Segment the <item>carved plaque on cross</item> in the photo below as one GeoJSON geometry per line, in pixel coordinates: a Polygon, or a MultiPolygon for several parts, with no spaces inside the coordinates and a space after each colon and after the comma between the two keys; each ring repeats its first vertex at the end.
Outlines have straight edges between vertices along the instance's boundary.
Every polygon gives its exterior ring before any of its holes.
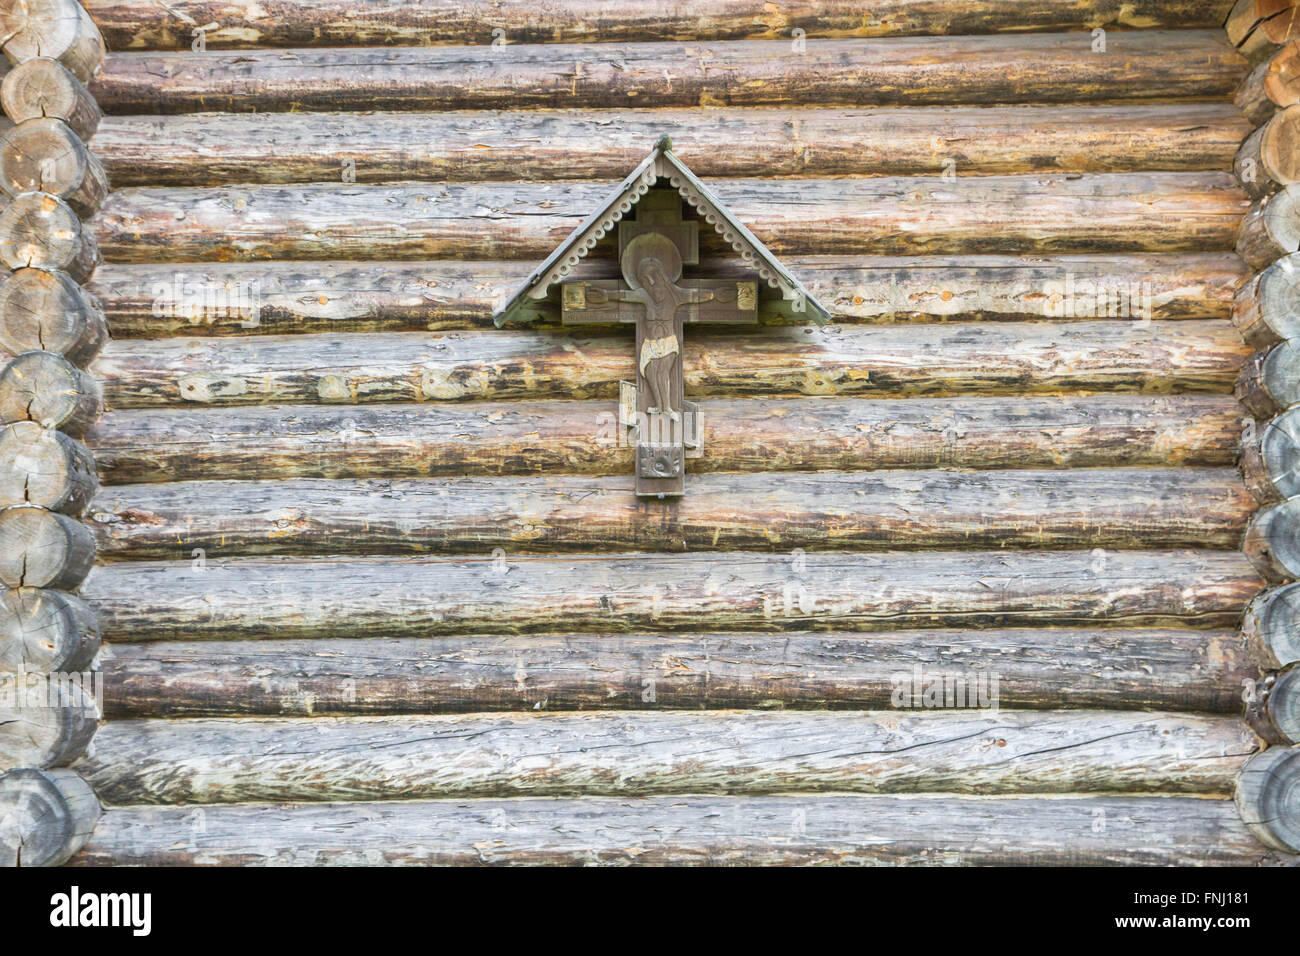
{"type": "Polygon", "coordinates": [[[698,223],[683,221],[679,194],[673,189],[652,189],[636,207],[636,218],[619,222],[618,253],[623,280],[567,280],[561,283],[562,320],[566,324],[634,323],[636,330],[635,436],[636,494],[663,497],[683,494],[686,456],[701,447],[702,437],[698,406],[684,400],[682,353],[685,325],[696,323],[750,324],[757,322],[757,281],[683,277],[683,266],[698,264],[698,223]]]}

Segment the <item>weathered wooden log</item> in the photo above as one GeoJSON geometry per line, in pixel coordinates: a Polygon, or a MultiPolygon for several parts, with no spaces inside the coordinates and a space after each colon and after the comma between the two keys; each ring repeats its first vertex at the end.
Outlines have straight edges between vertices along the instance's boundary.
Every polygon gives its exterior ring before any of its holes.
{"type": "Polygon", "coordinates": [[[103,123],[94,143],[116,186],[206,186],[245,183],[265,183],[517,180],[621,180],[662,132],[671,132],[674,152],[700,177],[933,175],[950,166],[958,176],[1080,172],[1196,171],[1225,169],[1252,127],[1227,102],[1159,105],[1069,106],[1047,112],[1038,107],[854,110],[800,109],[797,124],[785,109],[633,110],[611,125],[604,111],[329,114],[265,113],[111,117],[103,123]]]}
{"type": "Polygon", "coordinates": [[[613,15],[608,5],[594,0],[543,7],[523,0],[474,0],[432,8],[415,0],[297,0],[278,3],[274,13],[229,0],[180,0],[163,9],[145,0],[88,0],[87,5],[113,50],[189,49],[199,24],[207,48],[409,45],[580,42],[629,42],[664,39],[689,40],[789,39],[796,28],[809,38],[895,36],[1074,30],[1101,27],[1219,28],[1224,18],[1215,5],[1183,0],[1144,0],[1106,9],[1082,9],[1068,0],[985,0],[960,5],[916,3],[912,0],[882,0],[866,12],[841,2],[817,0],[779,11],[758,0],[710,0],[690,5],[624,6],[613,15]]]}
{"type": "Polygon", "coordinates": [[[1230,794],[1235,776],[1256,745],[1239,718],[1095,711],[891,711],[870,712],[678,712],[452,715],[420,717],[207,720],[203,719],[108,721],[78,769],[107,804],[194,804],[504,796],[643,795],[666,793],[777,793],[798,790],[879,793],[941,792],[975,794],[1110,792],[1230,794]]]}
{"type": "Polygon", "coordinates": [[[98,726],[100,715],[92,689],[87,689],[92,674],[0,674],[0,772],[27,767],[42,769],[69,765],[83,755],[98,726]]]}
{"type": "Polygon", "coordinates": [[[1300,103],[1282,110],[1247,138],[1234,158],[1234,172],[1248,195],[1258,199],[1300,180],[1300,103]]]}
{"type": "Polygon", "coordinates": [[[77,282],[84,282],[94,270],[100,259],[98,247],[93,233],[85,227],[71,207],[55,196],[34,191],[18,196],[0,214],[0,263],[13,271],[27,267],[65,271],[77,282]]]}
{"type": "Polygon", "coordinates": [[[78,852],[90,838],[102,813],[99,802],[90,786],[75,772],[61,769],[45,770],[22,768],[0,775],[0,865],[34,867],[62,865],[78,852]]]}
{"type": "Polygon", "coordinates": [[[1256,276],[1243,283],[1235,294],[1232,315],[1233,321],[1247,343],[1258,349],[1265,349],[1285,340],[1300,337],[1300,255],[1291,255],[1278,260],[1256,276]]]}
{"type": "Polygon", "coordinates": [[[1292,498],[1257,513],[1251,521],[1243,542],[1243,549],[1261,574],[1274,583],[1300,578],[1300,498],[1292,498]]]}
{"type": "MultiPolygon", "coordinates": [[[[693,472],[886,469],[891,468],[1077,468],[1107,466],[1226,465],[1235,461],[1243,414],[1231,396],[1180,395],[1153,397],[1108,396],[944,399],[717,399],[699,403],[707,431],[706,454],[690,464],[693,472]]],[[[330,406],[250,407],[239,412],[173,409],[110,412],[85,438],[95,453],[101,480],[109,484],[228,479],[496,476],[551,473],[602,475],[631,473],[631,449],[610,441],[617,410],[613,403],[532,401],[412,406],[360,406],[343,413],[330,406]]]]}
{"type": "Polygon", "coordinates": [[[1067,551],[755,554],[751,553],[540,557],[499,555],[477,559],[398,558],[342,561],[224,559],[220,551],[189,553],[183,563],[118,562],[95,569],[81,593],[98,611],[105,639],[130,641],[428,637],[449,634],[605,633],[729,631],[894,630],[901,627],[1102,626],[1237,627],[1246,604],[1266,584],[1241,553],[1204,550],[1175,552],[1067,551]]]}
{"type": "Polygon", "coordinates": [[[1239,463],[1240,471],[1247,486],[1261,504],[1273,504],[1300,493],[1300,408],[1292,408],[1266,424],[1253,439],[1243,441],[1239,463]]]}
{"type": "Polygon", "coordinates": [[[83,523],[61,514],[30,506],[17,506],[0,511],[0,583],[9,588],[32,587],[60,590],[75,590],[85,578],[94,562],[95,544],[93,534],[83,523]]]}
{"type": "MultiPolygon", "coordinates": [[[[804,395],[830,397],[1061,393],[1070,391],[1167,392],[1228,392],[1252,352],[1227,322],[1154,322],[1132,326],[1107,322],[1037,322],[881,328],[851,327],[773,329],[743,337],[688,334],[683,349],[686,389],[691,397],[804,395]]],[[[184,405],[349,404],[464,400],[617,398],[620,381],[634,378],[634,343],[626,334],[589,338],[512,330],[505,332],[258,337],[109,342],[92,366],[111,409],[152,408],[184,405]]]]}
{"type": "Polygon", "coordinates": [[[772,708],[889,709],[895,702],[955,701],[959,679],[968,707],[979,703],[971,685],[990,693],[995,676],[1000,707],[1048,709],[1063,707],[1237,713],[1244,685],[1257,674],[1236,631],[1041,628],[1017,630],[922,630],[853,634],[789,632],[780,636],[706,633],[673,634],[441,637],[436,643],[418,639],[336,639],[328,641],[115,643],[103,664],[105,717],[380,715],[510,711],[772,708]]]}
{"type": "Polygon", "coordinates": [[[1293,584],[1271,589],[1261,594],[1252,601],[1243,619],[1242,630],[1251,656],[1260,670],[1276,670],[1300,660],[1300,585],[1293,584]]]}
{"type": "Polygon", "coordinates": [[[50,117],[63,120],[82,141],[87,141],[96,134],[102,115],[97,103],[77,77],[57,60],[47,57],[36,57],[16,66],[5,75],[0,85],[0,102],[6,115],[17,123],[40,117],[50,117]]]}
{"type": "Polygon", "coordinates": [[[0,187],[11,197],[36,192],[57,196],[62,199],[80,216],[91,216],[98,210],[110,190],[107,175],[99,159],[91,153],[67,124],[56,118],[36,118],[21,122],[0,134],[0,187]]]}
{"type": "Polygon", "coordinates": [[[71,673],[90,670],[100,646],[98,619],[93,609],[83,601],[71,594],[34,588],[23,588],[0,591],[0,673],[71,673]]]}
{"type": "Polygon", "coordinates": [[[1234,393],[1240,403],[1256,418],[1265,419],[1278,414],[1300,400],[1300,343],[1289,339],[1266,352],[1259,352],[1250,357],[1243,367],[1234,386],[1234,393]]]}
{"type": "Polygon", "coordinates": [[[14,355],[30,351],[47,351],[61,355],[75,365],[86,366],[98,353],[108,337],[106,321],[97,301],[66,274],[38,269],[19,269],[0,284],[0,347],[14,355]]]}
{"type": "Polygon", "coordinates": [[[24,353],[12,359],[0,374],[0,422],[32,421],[44,427],[58,429],[75,437],[83,436],[103,410],[103,398],[99,384],[94,377],[53,352],[34,351],[24,353]]]}
{"type": "Polygon", "coordinates": [[[85,84],[99,73],[105,57],[104,40],[88,12],[75,0],[23,0],[0,9],[0,39],[5,53],[13,64],[19,64],[38,56],[56,58],[85,84]]]}
{"type": "MultiPolygon", "coordinates": [[[[153,338],[180,335],[228,335],[491,328],[494,305],[525,279],[535,263],[434,261],[410,263],[272,263],[103,264],[88,285],[103,302],[115,336],[153,338]]],[[[1236,254],[1220,254],[909,257],[841,256],[789,257],[783,261],[840,322],[886,323],[983,320],[1120,318],[1177,320],[1227,317],[1236,287],[1248,274],[1236,254]]],[[[597,259],[574,270],[575,277],[607,275],[614,263],[597,259]]],[[[540,308],[533,326],[558,327],[561,318],[553,308],[540,308]]],[[[807,320],[777,313],[759,317],[764,324],[790,324],[807,320]]],[[[708,266],[722,275],[728,269],[724,259],[708,266]]]]}
{"type": "Polygon", "coordinates": [[[1277,46],[1300,35],[1300,21],[1294,0],[1237,0],[1224,24],[1229,40],[1247,59],[1254,60],[1269,55],[1276,50],[1277,46]]]}
{"type": "MultiPolygon", "coordinates": [[[[1057,252],[1203,252],[1230,248],[1248,204],[1228,173],[1137,173],[998,177],[878,177],[835,180],[722,180],[709,183],[722,202],[778,255],[861,254],[935,254],[1057,252]]],[[[609,196],[608,182],[351,185],[235,186],[202,189],[136,188],[114,191],[91,224],[106,259],[142,263],[278,259],[512,259],[541,260],[609,196]]],[[[1286,241],[1292,237],[1285,191],[1274,196],[1268,223],[1286,241]]],[[[711,230],[700,231],[704,255],[729,254],[711,230]]]]}
{"type": "Polygon", "coordinates": [[[109,487],[93,501],[91,516],[100,554],[111,559],[183,559],[195,548],[224,555],[281,555],[479,553],[499,547],[518,552],[755,550],[834,547],[840,549],[1237,547],[1256,503],[1233,470],[1180,468],[962,472],[930,471],[716,474],[693,477],[690,495],[676,502],[647,504],[634,497],[632,476],[588,477],[339,480],[297,479],[238,483],[201,481],[109,487]]]}
{"type": "Polygon", "coordinates": [[[107,810],[89,844],[71,861],[75,865],[584,865],[760,865],[765,864],[1020,865],[1285,865],[1297,858],[1262,845],[1242,821],[1232,801],[1191,797],[990,797],[804,794],[794,796],[531,799],[320,804],[295,806],[216,806],[204,808],[200,828],[193,807],[139,807],[107,810]]]}
{"type": "Polygon", "coordinates": [[[99,488],[95,459],[90,450],[82,443],[56,430],[43,428],[34,422],[23,421],[0,428],[0,507],[26,504],[74,515],[81,514],[99,488]]]}
{"type": "Polygon", "coordinates": [[[1252,125],[1257,126],[1264,124],[1278,108],[1285,108],[1300,101],[1300,41],[1292,40],[1269,59],[1257,65],[1240,85],[1234,97],[1234,103],[1252,125]]]}
{"type": "Polygon", "coordinates": [[[301,110],[420,110],[735,106],[942,105],[1214,98],[1230,94],[1244,76],[1244,63],[1219,30],[1123,31],[1108,35],[1106,56],[1095,54],[1088,34],[839,40],[829,39],[796,51],[788,40],[683,45],[674,43],[504,45],[338,50],[255,50],[238,53],[116,53],[90,89],[107,113],[250,112],[301,110]]]}
{"type": "Polygon", "coordinates": [[[1293,853],[1300,853],[1300,747],[1271,747],[1249,761],[1241,772],[1236,791],[1236,803],[1243,820],[1260,840],[1270,847],[1293,853]]]}
{"type": "Polygon", "coordinates": [[[1248,265],[1260,271],[1276,260],[1300,249],[1300,184],[1285,189],[1256,201],[1241,221],[1236,244],[1236,251],[1248,265]]]}
{"type": "Polygon", "coordinates": [[[1256,682],[1254,692],[1248,695],[1245,718],[1247,723],[1263,742],[1271,746],[1289,746],[1300,743],[1300,666],[1292,665],[1280,672],[1267,674],[1263,679],[1256,682]]]}

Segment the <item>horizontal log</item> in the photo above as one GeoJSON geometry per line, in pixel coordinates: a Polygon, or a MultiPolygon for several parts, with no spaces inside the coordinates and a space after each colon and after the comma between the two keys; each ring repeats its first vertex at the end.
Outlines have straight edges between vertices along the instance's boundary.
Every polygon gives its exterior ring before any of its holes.
{"type": "Polygon", "coordinates": [[[1243,549],[1259,572],[1273,583],[1300,578],[1300,498],[1292,498],[1257,513],[1252,520],[1243,541],[1243,549]]]}
{"type": "Polygon", "coordinates": [[[206,481],[116,486],[101,490],[88,514],[102,556],[109,559],[181,559],[197,548],[223,555],[285,555],[479,553],[500,547],[513,552],[763,550],[773,549],[1086,548],[1238,547],[1255,503],[1233,469],[1163,469],[962,472],[946,471],[806,472],[702,475],[693,477],[689,495],[675,503],[647,503],[633,496],[633,477],[588,477],[339,480],[301,479],[231,483],[206,481]]]}
{"type": "Polygon", "coordinates": [[[1242,283],[1235,294],[1232,319],[1247,343],[1258,349],[1265,349],[1290,338],[1300,338],[1300,255],[1292,254],[1276,261],[1259,274],[1242,283]]]}
{"type": "Polygon", "coordinates": [[[1095,711],[802,712],[780,713],[713,711],[706,713],[481,714],[422,717],[356,717],[139,720],[108,721],[96,740],[95,752],[76,767],[109,804],[195,804],[509,796],[626,795],[816,791],[879,793],[941,792],[975,794],[1106,792],[1230,794],[1236,774],[1257,745],[1239,718],[1095,711]]]}
{"type": "Polygon", "coordinates": [[[84,434],[102,412],[104,403],[100,385],[93,375],[77,368],[64,358],[52,352],[30,351],[13,358],[0,352],[0,362],[6,362],[0,374],[0,422],[7,423],[28,421],[78,437],[84,434]]]}
{"type": "Polygon", "coordinates": [[[1229,39],[1243,55],[1252,60],[1267,55],[1276,49],[1278,45],[1294,37],[1300,24],[1297,20],[1294,0],[1237,0],[1224,24],[1229,39]]]}
{"type": "MultiPolygon", "coordinates": [[[[765,396],[882,397],[969,394],[1029,394],[1107,391],[1150,393],[1228,392],[1252,352],[1227,322],[961,324],[887,328],[843,327],[771,330],[742,337],[688,333],[683,350],[685,385],[689,397],[765,396]]],[[[110,341],[91,367],[110,409],[153,408],[184,405],[351,404],[464,400],[617,398],[620,381],[634,379],[633,342],[627,335],[588,337],[514,331],[191,339],[110,341]]]]}
{"type": "Polygon", "coordinates": [[[25,768],[0,775],[0,820],[7,825],[0,827],[0,865],[34,867],[61,865],[78,852],[90,837],[101,815],[101,807],[91,787],[72,771],[25,768]]]}
{"type": "Polygon", "coordinates": [[[1254,354],[1243,367],[1234,386],[1234,393],[1243,406],[1257,419],[1266,419],[1279,414],[1300,400],[1300,341],[1288,339],[1270,350],[1254,354]]]}
{"type": "Polygon", "coordinates": [[[1234,171],[1246,192],[1253,198],[1259,198],[1300,180],[1300,103],[1282,110],[1247,138],[1234,158],[1234,171]]]}
{"type": "Polygon", "coordinates": [[[553,557],[403,558],[307,561],[232,559],[192,552],[184,562],[121,562],[95,568],[81,594],[98,610],[103,636],[110,641],[207,640],[428,637],[433,635],[726,630],[730,631],[891,630],[906,627],[1073,626],[1078,625],[1236,628],[1247,603],[1266,584],[1241,553],[1208,551],[914,552],[876,553],[605,555],[553,557]]]}
{"type": "Polygon", "coordinates": [[[100,713],[91,689],[83,675],[46,675],[34,673],[0,674],[0,773],[27,767],[42,769],[67,766],[83,755],[98,726],[100,713]]]}
{"type": "Polygon", "coordinates": [[[1292,40],[1271,56],[1257,65],[1242,82],[1234,96],[1234,103],[1252,125],[1259,126],[1266,122],[1277,109],[1288,107],[1300,101],[1300,41],[1292,40]]]}
{"type": "MultiPolygon", "coordinates": [[[[968,177],[882,177],[841,180],[716,180],[708,184],[722,202],[778,255],[944,254],[1050,252],[1200,252],[1231,249],[1248,202],[1229,173],[1154,173],[968,177]]],[[[202,188],[129,188],[113,193],[90,224],[107,261],[129,263],[287,259],[542,259],[609,197],[609,182],[242,186],[202,188]]],[[[709,229],[700,236],[704,254],[729,254],[709,229]]]]}
{"type": "Polygon", "coordinates": [[[1271,747],[1249,761],[1243,770],[1236,791],[1236,803],[1244,821],[1264,844],[1285,852],[1300,853],[1300,747],[1271,747]]]}
{"type": "Polygon", "coordinates": [[[1089,33],[957,37],[824,40],[798,51],[789,40],[724,42],[709,45],[668,43],[606,44],[529,44],[371,49],[254,50],[237,53],[115,53],[90,89],[106,113],[248,112],[322,110],[420,110],[735,106],[942,105],[1214,98],[1229,95],[1245,75],[1245,64],[1219,30],[1120,31],[1108,36],[1106,54],[1094,53],[1089,33]]]}
{"type": "Polygon", "coordinates": [[[98,157],[91,153],[69,126],[60,119],[51,116],[22,121],[0,134],[0,188],[12,198],[32,191],[56,196],[63,200],[81,217],[92,215],[104,201],[109,188],[107,175],[98,157]]]}
{"type": "Polygon", "coordinates": [[[83,601],[71,594],[34,588],[23,588],[0,591],[0,675],[28,672],[49,673],[74,673],[89,670],[100,648],[98,621],[93,609],[83,601]]]}
{"type": "Polygon", "coordinates": [[[75,590],[85,578],[95,560],[95,542],[92,534],[85,524],[67,516],[33,506],[18,506],[0,510],[0,583],[9,588],[31,587],[58,590],[75,590]]]}
{"type": "MultiPolygon", "coordinates": [[[[291,261],[187,264],[106,264],[97,269],[88,286],[102,302],[116,338],[380,331],[426,331],[493,327],[492,309],[527,277],[535,263],[435,261],[406,263],[327,262],[300,264],[291,261]]],[[[845,256],[790,257],[783,260],[810,292],[842,322],[897,323],[976,319],[987,321],[1048,318],[1219,319],[1228,315],[1235,288],[1248,274],[1239,257],[1229,254],[1202,254],[909,257],[845,256]]],[[[597,261],[581,265],[574,275],[606,276],[613,262],[597,261]]],[[[554,308],[539,309],[534,327],[559,327],[560,317],[554,308]]],[[[763,319],[764,324],[789,324],[797,318],[776,313],[763,319]]],[[[709,265],[721,273],[723,262],[709,265]]]]}
{"type": "Polygon", "coordinates": [[[1018,630],[923,630],[854,634],[794,632],[780,635],[707,634],[559,635],[442,637],[435,643],[418,639],[338,639],[327,641],[162,642],[149,644],[114,644],[103,666],[106,718],[357,715],[528,711],[765,708],[889,709],[898,698],[907,707],[956,697],[956,681],[984,688],[986,703],[995,685],[1001,708],[1061,708],[1065,707],[1239,713],[1244,683],[1258,675],[1236,631],[1047,628],[1018,630]]]}
{"type": "Polygon", "coordinates": [[[812,0],[784,10],[756,0],[713,0],[645,6],[613,5],[597,0],[543,6],[522,0],[469,0],[432,7],[417,0],[293,0],[276,4],[275,12],[233,0],[177,0],[162,8],[145,0],[88,0],[87,6],[113,50],[190,49],[196,28],[201,28],[205,46],[212,49],[300,46],[491,44],[500,37],[509,43],[598,42],[622,43],[657,39],[692,40],[778,39],[791,37],[796,28],[809,38],[895,36],[1072,30],[1085,28],[1218,28],[1227,5],[1189,0],[1140,0],[1104,8],[1082,8],[1071,0],[981,0],[956,6],[950,3],[883,0],[866,12],[840,0],[812,0]]]}
{"type": "Polygon", "coordinates": [[[86,10],[75,0],[24,0],[19,3],[6,4],[0,11],[0,35],[5,53],[12,64],[19,64],[38,56],[50,57],[60,61],[85,84],[99,72],[105,56],[105,45],[99,30],[86,10]]]}
{"type": "MultiPolygon", "coordinates": [[[[1106,466],[1228,465],[1235,462],[1243,412],[1230,396],[1181,395],[1162,397],[1113,396],[944,399],[722,399],[699,402],[706,431],[706,455],[692,461],[692,472],[884,469],[888,468],[1076,468],[1106,466]]],[[[108,484],[227,479],[499,476],[563,472],[590,475],[631,474],[631,447],[610,442],[617,411],[615,403],[531,401],[420,406],[375,404],[342,410],[320,406],[249,407],[239,411],[170,409],[111,412],[88,435],[102,481],[108,484]]]]}
{"type": "Polygon", "coordinates": [[[57,353],[75,365],[83,366],[93,359],[108,338],[106,322],[98,303],[88,295],[66,273],[21,268],[5,279],[0,287],[0,347],[13,354],[39,350],[57,353]]]}
{"type": "Polygon", "coordinates": [[[1300,250],[1300,184],[1295,184],[1257,201],[1241,220],[1235,248],[1243,260],[1253,269],[1261,271],[1276,260],[1300,250]]]}
{"type": "Polygon", "coordinates": [[[1251,602],[1243,619],[1242,630],[1249,652],[1260,670],[1276,670],[1300,660],[1300,584],[1290,584],[1263,592],[1251,602]]]}
{"type": "Polygon", "coordinates": [[[671,132],[674,152],[700,177],[935,175],[949,168],[957,175],[1083,172],[1193,171],[1225,169],[1251,128],[1230,103],[1190,103],[1156,105],[846,110],[801,109],[793,121],[787,109],[635,110],[611,125],[605,111],[449,113],[208,113],[167,116],[114,116],[103,122],[93,144],[116,186],[207,186],[246,183],[273,183],[591,179],[618,181],[637,165],[660,134],[671,132]]]}
{"type": "Polygon", "coordinates": [[[88,141],[95,133],[102,117],[98,105],[77,77],[57,60],[46,57],[36,57],[10,70],[0,83],[0,101],[7,116],[17,123],[34,118],[51,117],[63,120],[81,140],[88,141]]]}
{"type": "Polygon", "coordinates": [[[986,797],[800,794],[796,796],[530,799],[323,804],[296,806],[216,806],[203,809],[203,828],[196,828],[193,807],[143,807],[108,810],[73,865],[568,865],[904,864],[909,865],[1281,865],[1296,858],[1264,846],[1250,833],[1231,801],[1190,797],[986,797]]]}
{"type": "Polygon", "coordinates": [[[72,515],[80,515],[99,487],[94,457],[84,444],[56,430],[43,428],[34,422],[18,422],[0,428],[0,508],[23,504],[36,506],[72,515]]]}
{"type": "Polygon", "coordinates": [[[27,267],[68,273],[75,282],[84,282],[100,262],[100,252],[94,236],[68,204],[55,196],[38,192],[29,192],[16,197],[0,213],[0,264],[10,270],[19,270],[27,267]]]}
{"type": "Polygon", "coordinates": [[[1263,504],[1273,504],[1300,493],[1300,406],[1284,412],[1243,441],[1240,462],[1242,477],[1257,499],[1263,504]]]}

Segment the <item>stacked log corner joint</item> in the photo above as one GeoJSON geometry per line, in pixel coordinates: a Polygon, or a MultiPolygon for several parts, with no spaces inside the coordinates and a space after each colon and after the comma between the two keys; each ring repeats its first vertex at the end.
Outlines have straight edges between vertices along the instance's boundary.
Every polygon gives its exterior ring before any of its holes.
{"type": "Polygon", "coordinates": [[[1256,129],[1245,140],[1234,162],[1234,173],[1254,203],[1242,222],[1236,251],[1254,272],[1236,291],[1232,318],[1248,344],[1258,350],[1237,381],[1236,396],[1248,412],[1239,461],[1241,473],[1260,505],[1246,532],[1243,549],[1260,573],[1274,585],[1254,599],[1242,624],[1243,637],[1262,676],[1246,691],[1245,719],[1262,747],[1243,768],[1236,785],[1236,803],[1244,821],[1265,845],[1293,854],[1300,851],[1300,635],[1300,546],[1300,319],[1300,82],[1300,8],[1291,0],[1237,0],[1225,25],[1231,43],[1256,65],[1239,90],[1235,101],[1256,129]]]}
{"type": "Polygon", "coordinates": [[[86,86],[102,67],[105,47],[98,28],[76,0],[32,0],[0,9],[0,34],[9,67],[0,86],[0,102],[8,119],[0,136],[0,185],[9,199],[0,217],[0,397],[0,722],[18,730],[0,737],[0,864],[15,866],[61,865],[89,840],[102,809],[92,787],[68,766],[84,753],[99,723],[93,676],[98,666],[99,632],[95,611],[75,593],[95,560],[95,541],[81,517],[98,485],[94,455],[80,440],[102,409],[99,387],[85,369],[108,337],[105,318],[96,300],[82,286],[99,262],[98,248],[82,220],[94,213],[109,191],[104,167],[85,145],[98,126],[100,111],[86,86]]]}

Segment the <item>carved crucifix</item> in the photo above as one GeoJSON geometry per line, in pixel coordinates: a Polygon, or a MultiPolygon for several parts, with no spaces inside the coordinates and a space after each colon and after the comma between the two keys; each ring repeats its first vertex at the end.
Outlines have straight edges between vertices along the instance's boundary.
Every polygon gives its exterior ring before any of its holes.
{"type": "Polygon", "coordinates": [[[561,283],[562,320],[566,324],[634,323],[636,327],[636,354],[635,417],[623,412],[623,422],[634,426],[637,495],[663,497],[683,494],[686,454],[701,450],[701,424],[697,405],[684,401],[682,350],[686,323],[754,324],[757,320],[757,282],[682,277],[684,264],[698,265],[698,223],[682,221],[680,197],[675,189],[652,189],[637,206],[635,219],[619,223],[619,259],[623,280],[569,280],[561,283]]]}

